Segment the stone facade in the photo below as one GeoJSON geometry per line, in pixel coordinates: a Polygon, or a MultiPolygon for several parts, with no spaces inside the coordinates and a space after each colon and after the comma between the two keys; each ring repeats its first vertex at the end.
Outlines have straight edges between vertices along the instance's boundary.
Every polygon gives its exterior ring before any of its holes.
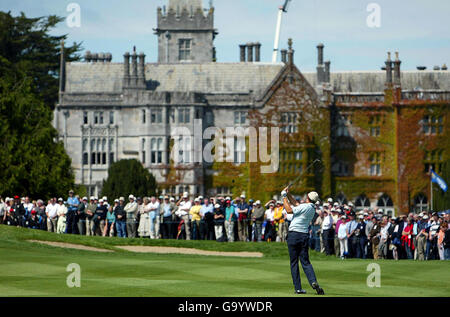
{"type": "Polygon", "coordinates": [[[171,0],[167,12],[158,8],[158,28],[159,54],[157,63],[145,63],[145,54],[134,51],[124,54],[124,63],[110,63],[111,59],[95,60],[88,55],[85,62],[66,63],[59,103],[55,110],[54,124],[72,160],[77,183],[87,186],[89,194],[100,194],[102,183],[112,162],[122,159],[136,158],[154,174],[162,192],[176,194],[188,191],[192,194],[245,194],[263,200],[276,196],[284,185],[302,175],[292,190],[301,195],[315,188],[324,198],[332,196],[340,200],[354,201],[360,209],[365,206],[380,207],[390,212],[407,212],[412,208],[425,208],[429,201],[430,184],[426,169],[432,165],[437,172],[450,157],[449,113],[450,99],[450,74],[445,70],[401,72],[399,58],[386,60],[384,71],[330,72],[330,62],[324,60],[324,45],[318,45],[318,71],[311,73],[300,72],[294,62],[294,52],[291,41],[288,50],[283,50],[282,63],[261,63],[258,58],[244,58],[251,45],[241,45],[241,63],[213,63],[213,40],[216,33],[213,22],[214,9],[210,8],[206,16],[199,1],[171,0]],[[248,163],[248,156],[257,149],[250,148],[248,142],[233,154],[245,156],[245,163],[194,161],[208,140],[203,140],[201,146],[192,146],[195,129],[203,130],[213,126],[223,130],[229,127],[280,127],[278,173],[260,174],[261,163],[248,163]],[[170,156],[175,140],[170,136],[174,128],[187,128],[186,144],[191,145],[180,154],[186,162],[177,165],[170,156]],[[189,60],[179,61],[179,39],[193,38],[189,60]],[[321,163],[307,171],[307,167],[317,158],[321,163]],[[170,38],[164,37],[168,30],[170,38]]]}

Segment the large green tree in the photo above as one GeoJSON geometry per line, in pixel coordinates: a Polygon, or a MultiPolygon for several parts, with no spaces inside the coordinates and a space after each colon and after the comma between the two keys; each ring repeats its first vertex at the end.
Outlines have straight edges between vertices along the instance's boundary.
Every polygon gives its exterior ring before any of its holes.
{"type": "MultiPolygon", "coordinates": [[[[53,36],[48,33],[63,19],[55,16],[35,18],[28,18],[23,14],[14,18],[10,13],[0,12],[0,195],[28,195],[34,198],[45,198],[65,195],[74,182],[74,178],[70,158],[66,153],[62,143],[57,142],[57,131],[52,127],[53,109],[58,97],[58,86],[60,51],[60,41],[66,39],[66,35],[60,36],[53,36]]],[[[80,59],[76,53],[80,50],[79,44],[64,48],[68,61],[80,59]]]]}
{"type": "Polygon", "coordinates": [[[148,170],[144,168],[140,162],[134,159],[129,160],[121,160],[112,164],[108,170],[108,179],[103,183],[102,196],[106,196],[112,199],[118,198],[122,196],[125,197],[131,194],[137,197],[151,196],[156,194],[157,184],[155,178],[148,170]]]}

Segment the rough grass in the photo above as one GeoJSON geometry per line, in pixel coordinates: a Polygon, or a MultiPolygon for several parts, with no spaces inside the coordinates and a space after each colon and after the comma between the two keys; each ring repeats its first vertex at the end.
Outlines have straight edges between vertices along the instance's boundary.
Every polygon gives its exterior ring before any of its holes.
{"type": "MultiPolygon", "coordinates": [[[[5,296],[130,296],[195,297],[199,296],[240,297],[280,297],[293,296],[293,292],[286,245],[281,243],[217,243],[213,241],[182,241],[127,239],[62,235],[33,230],[0,226],[0,295],[5,296]],[[220,251],[240,251],[263,252],[264,258],[240,258],[169,254],[137,254],[114,247],[118,245],[143,245],[181,247],[220,251]],[[100,248],[113,249],[114,253],[100,253],[89,251],[66,249],[27,242],[29,239],[81,244],[100,248]],[[65,269],[69,263],[78,263],[81,268],[81,288],[68,288],[65,281],[70,273],[65,269]]],[[[311,257],[317,276],[327,295],[334,296],[450,296],[449,277],[450,261],[436,261],[421,262],[409,261],[377,261],[381,268],[381,288],[370,288],[365,284],[368,276],[367,265],[375,261],[353,259],[344,261],[312,252],[311,257]]],[[[310,295],[315,295],[303,277],[303,285],[310,295]]]]}

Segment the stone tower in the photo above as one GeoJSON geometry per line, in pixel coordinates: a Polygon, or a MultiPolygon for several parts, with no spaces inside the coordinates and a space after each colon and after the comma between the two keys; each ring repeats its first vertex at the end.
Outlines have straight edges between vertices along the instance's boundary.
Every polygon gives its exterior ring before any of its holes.
{"type": "Polygon", "coordinates": [[[158,63],[205,63],[212,62],[214,57],[214,49],[213,42],[217,33],[214,27],[214,8],[211,6],[208,12],[204,12],[202,5],[202,0],[169,0],[168,8],[157,8],[157,27],[154,32],[158,37],[158,63]]]}

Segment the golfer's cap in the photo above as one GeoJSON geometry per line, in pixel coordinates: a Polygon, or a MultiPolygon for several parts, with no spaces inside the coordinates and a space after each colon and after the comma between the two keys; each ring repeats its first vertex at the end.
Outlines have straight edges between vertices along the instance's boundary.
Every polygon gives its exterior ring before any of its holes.
{"type": "Polygon", "coordinates": [[[422,212],[417,216],[422,217],[424,216],[424,213],[422,212]]]}
{"type": "Polygon", "coordinates": [[[275,206],[274,203],[270,203],[269,206],[275,206]]]}
{"type": "Polygon", "coordinates": [[[336,207],[337,206],[339,206],[339,204],[340,203],[336,202],[332,205],[336,207]]]}
{"type": "Polygon", "coordinates": [[[327,201],[329,203],[333,203],[333,199],[332,198],[328,198],[327,201]]]}
{"type": "Polygon", "coordinates": [[[277,205],[281,205],[284,204],[280,201],[277,201],[276,203],[277,205]]]}
{"type": "Polygon", "coordinates": [[[366,212],[363,213],[364,216],[368,216],[369,214],[366,212]]]}
{"type": "Polygon", "coordinates": [[[102,199],[105,201],[107,201],[107,197],[105,195],[102,199]]]}
{"type": "Polygon", "coordinates": [[[308,192],[308,197],[310,200],[310,201],[314,203],[319,200],[319,196],[317,192],[310,192],[309,194],[308,192]]]}
{"type": "Polygon", "coordinates": [[[424,215],[423,218],[425,220],[429,219],[428,215],[424,215]]]}
{"type": "Polygon", "coordinates": [[[20,199],[20,198],[17,194],[16,196],[15,194],[14,199],[20,199]]]}
{"type": "Polygon", "coordinates": [[[260,205],[261,203],[260,199],[259,201],[258,199],[255,203],[255,205],[260,205]]]}
{"type": "Polygon", "coordinates": [[[396,217],[392,217],[391,220],[395,220],[394,221],[398,219],[396,217]]]}
{"type": "Polygon", "coordinates": [[[189,196],[188,192],[184,192],[183,194],[183,198],[188,198],[189,196]]]}
{"type": "Polygon", "coordinates": [[[73,190],[69,190],[69,193],[74,193],[74,191],[73,190]]]}
{"type": "Polygon", "coordinates": [[[245,199],[247,197],[244,195],[242,195],[239,197],[245,199]]]}
{"type": "Polygon", "coordinates": [[[58,201],[63,201],[63,198],[58,198],[58,201]]]}
{"type": "Polygon", "coordinates": [[[343,211],[341,209],[337,208],[337,210],[336,208],[334,212],[340,213],[343,211]]]}
{"type": "Polygon", "coordinates": [[[251,199],[250,198],[249,203],[253,203],[254,201],[255,200],[251,199]]]}
{"type": "Polygon", "coordinates": [[[98,196],[97,198],[95,195],[94,200],[98,200],[98,196]]]}
{"type": "Polygon", "coordinates": [[[358,219],[364,219],[364,216],[362,215],[360,215],[359,214],[358,219]]]}
{"type": "Polygon", "coordinates": [[[100,198],[99,203],[103,203],[104,201],[105,200],[101,199],[100,198]]]}
{"type": "Polygon", "coordinates": [[[343,215],[339,218],[344,219],[348,218],[344,215],[343,215]]]}
{"type": "Polygon", "coordinates": [[[119,199],[115,199],[114,201],[115,203],[119,203],[119,199]]]}
{"type": "Polygon", "coordinates": [[[164,196],[160,195],[162,196],[159,196],[160,201],[161,200],[164,199],[164,196]]]}
{"type": "Polygon", "coordinates": [[[215,204],[214,207],[215,208],[217,209],[221,207],[220,204],[215,204]]]}
{"type": "Polygon", "coordinates": [[[134,201],[135,198],[131,193],[128,198],[131,199],[133,199],[134,201]]]}
{"type": "Polygon", "coordinates": [[[232,199],[228,196],[224,199],[226,200],[230,200],[232,199]]]}
{"type": "Polygon", "coordinates": [[[318,206],[320,205],[320,202],[318,201],[317,200],[315,204],[318,206]]]}
{"type": "Polygon", "coordinates": [[[198,198],[199,200],[203,200],[204,198],[204,197],[200,195],[198,198]]]}
{"type": "Polygon", "coordinates": [[[95,200],[95,198],[96,197],[92,196],[91,195],[90,200],[95,200]]]}
{"type": "Polygon", "coordinates": [[[87,202],[88,198],[87,197],[83,197],[82,200],[85,201],[86,200],[87,202]]]}
{"type": "Polygon", "coordinates": [[[351,207],[353,207],[355,205],[351,202],[350,202],[347,204],[351,207]]]}
{"type": "Polygon", "coordinates": [[[137,197],[138,202],[139,201],[142,201],[142,198],[141,197],[137,197]]]}
{"type": "Polygon", "coordinates": [[[36,210],[33,209],[31,212],[31,214],[36,214],[37,213],[36,210]]]}
{"type": "Polygon", "coordinates": [[[119,200],[120,201],[124,201],[126,199],[124,197],[120,197],[119,200]]]}
{"type": "Polygon", "coordinates": [[[335,208],[333,206],[331,209],[331,212],[335,212],[335,208]]]}
{"type": "Polygon", "coordinates": [[[345,210],[349,210],[351,208],[348,206],[344,206],[343,210],[344,209],[345,210]]]}
{"type": "Polygon", "coordinates": [[[196,198],[195,197],[194,202],[200,202],[200,199],[198,198],[196,198]]]}
{"type": "Polygon", "coordinates": [[[383,209],[379,208],[381,209],[378,209],[378,213],[383,213],[383,209]]]}
{"type": "Polygon", "coordinates": [[[175,200],[172,196],[169,201],[175,201],[175,200]]]}
{"type": "Polygon", "coordinates": [[[169,196],[164,196],[164,200],[169,200],[169,196]]]}

